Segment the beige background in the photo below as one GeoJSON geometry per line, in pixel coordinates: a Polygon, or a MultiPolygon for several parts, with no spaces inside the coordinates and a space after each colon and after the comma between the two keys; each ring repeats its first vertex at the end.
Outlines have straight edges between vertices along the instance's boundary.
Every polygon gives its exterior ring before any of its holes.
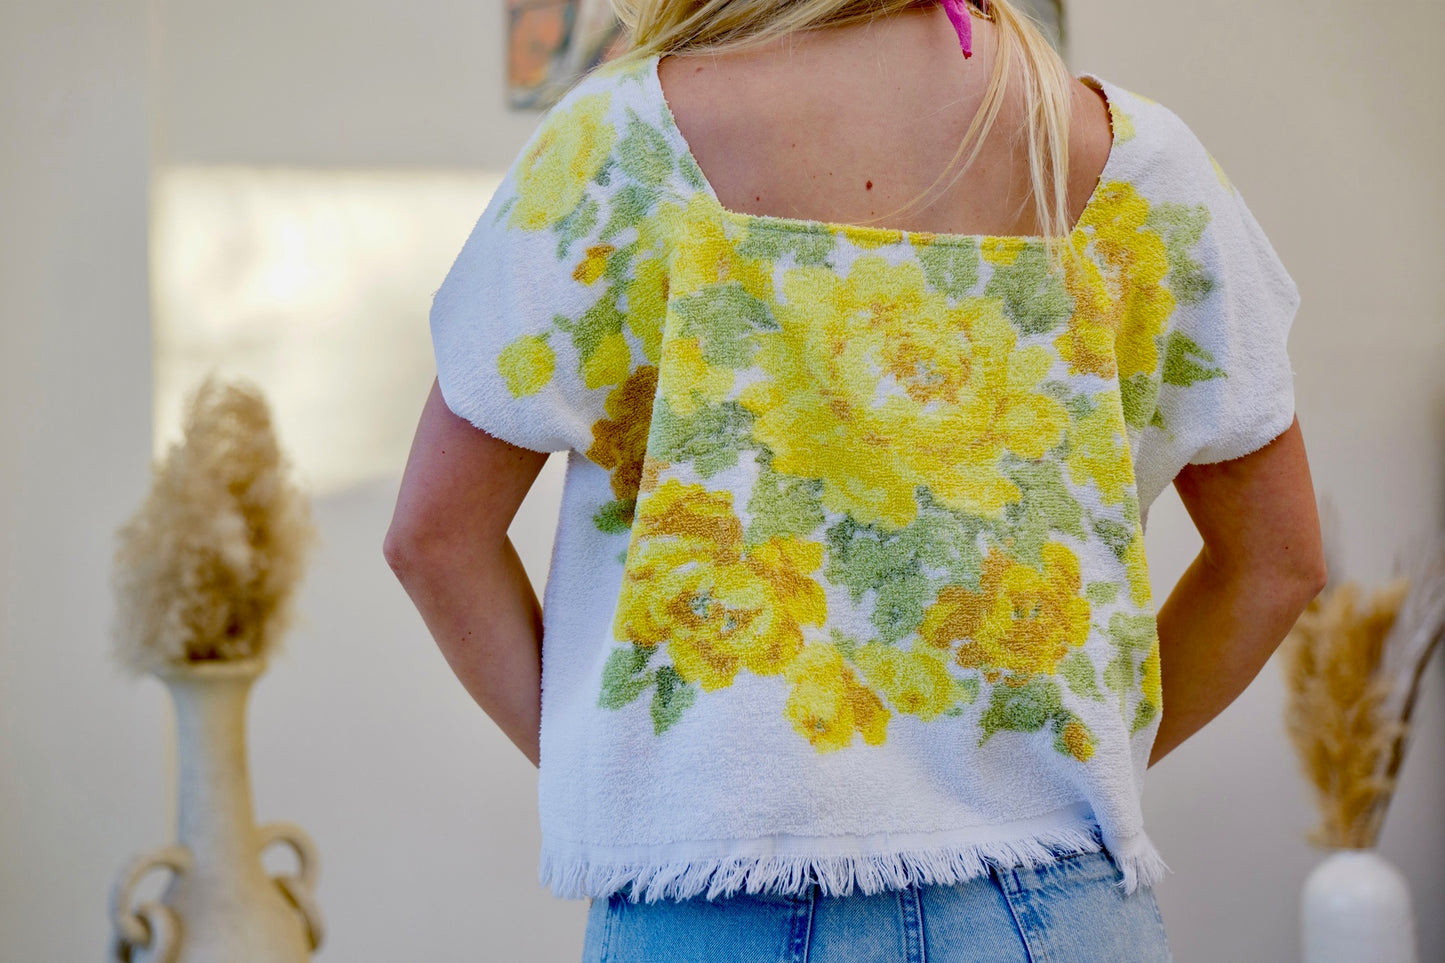
{"type": "MultiPolygon", "coordinates": [[[[502,113],[501,4],[179,0],[5,0],[0,14],[0,565],[0,961],[83,960],[103,953],[107,888],[125,858],[171,837],[168,707],[156,682],[123,680],[108,661],[108,571],[113,532],[143,496],[152,437],[152,347],[147,257],[149,175],[179,164],[250,164],[358,170],[496,171],[513,157],[534,120],[502,113]]],[[[1291,339],[1299,409],[1318,488],[1340,507],[1345,576],[1379,583],[1408,540],[1445,522],[1445,295],[1441,294],[1445,65],[1434,47],[1445,32],[1445,6],[1428,0],[1360,5],[1342,0],[1267,0],[1177,4],[1140,0],[1075,0],[1071,20],[1074,65],[1161,100],[1189,122],[1233,177],[1298,281],[1305,302],[1291,339]]],[[[381,560],[380,545],[397,483],[396,472],[335,490],[316,503],[324,540],[300,599],[303,621],[254,698],[251,732],[258,814],[302,822],[320,843],[328,942],[320,958],[340,961],[577,959],[585,904],[554,900],[536,885],[535,777],[529,765],[462,694],[381,560]]],[[[1318,856],[1301,840],[1313,813],[1282,732],[1279,668],[1274,662],[1223,717],[1151,771],[1145,799],[1151,832],[1175,871],[1158,890],[1178,960],[1295,960],[1298,888],[1318,856]]],[[[1414,885],[1424,960],[1445,958],[1438,894],[1445,889],[1445,669],[1438,660],[1427,677],[1417,735],[1382,846],[1414,885]]],[[[1171,491],[1152,512],[1149,546],[1155,590],[1162,598],[1199,545],[1171,491]]],[[[513,533],[540,583],[558,479],[552,465],[513,533]]],[[[419,408],[426,372],[384,400],[405,412],[419,408]]],[[[405,319],[425,339],[426,292],[420,292],[405,319]]]]}

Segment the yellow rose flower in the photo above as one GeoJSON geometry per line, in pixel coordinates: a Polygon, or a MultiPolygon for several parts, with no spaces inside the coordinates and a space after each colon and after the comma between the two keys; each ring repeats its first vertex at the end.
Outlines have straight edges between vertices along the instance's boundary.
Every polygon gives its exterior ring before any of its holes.
{"type": "Polygon", "coordinates": [[[803,647],[802,626],[824,623],[827,603],[822,589],[810,575],[822,564],[822,545],[777,538],[744,552],[742,524],[733,513],[731,495],[668,478],[640,501],[614,630],[618,639],[649,647],[665,644],[678,675],[708,691],[728,687],[741,669],[763,676],[782,673],[803,647]]]}
{"type": "Polygon", "coordinates": [[[651,366],[641,366],[631,373],[624,382],[609,393],[605,406],[606,417],[593,424],[593,442],[586,453],[586,457],[611,473],[611,487],[617,499],[625,501],[637,498],[657,381],[657,369],[651,366]]]}
{"type": "Polygon", "coordinates": [[[927,611],[919,631],[925,640],[941,650],[955,649],[955,661],[962,667],[982,669],[987,681],[996,682],[1006,673],[1022,676],[1054,673],[1071,648],[1084,645],[1089,633],[1090,603],[1080,595],[1081,575],[1078,559],[1067,546],[1052,541],[1042,548],[1044,568],[1041,572],[993,548],[984,559],[980,589],[977,593],[958,585],[945,587],[927,611]]]}
{"type": "Polygon", "coordinates": [[[601,338],[591,354],[584,360],[582,373],[585,385],[590,389],[612,386],[624,382],[631,370],[631,349],[622,332],[614,332],[601,338]]]}
{"type": "Polygon", "coordinates": [[[609,157],[616,138],[615,129],[607,118],[611,94],[599,93],[581,97],[566,111],[549,118],[518,161],[516,184],[517,200],[510,212],[509,225],[529,230],[546,230],[570,214],[583,199],[587,186],[609,157]]]}
{"type": "Polygon", "coordinates": [[[918,265],[891,265],[876,256],[858,259],[846,279],[824,269],[800,268],[788,272],[783,285],[786,301],[774,310],[781,329],[758,335],[757,362],[766,376],[744,388],[739,401],[756,415],[753,437],[770,447],[775,471],[823,481],[823,504],[863,522],[905,527],[917,514],[916,488],[924,485],[942,504],[993,518],[1022,493],[1002,472],[1001,458],[1006,450],[1035,459],[1060,441],[1069,415],[1060,402],[1036,390],[1052,361],[1042,345],[1018,349],[1016,332],[1002,314],[997,298],[971,299],[956,307],[928,287],[918,265]]]}
{"type": "Polygon", "coordinates": [[[900,712],[915,715],[926,721],[934,718],[950,708],[955,700],[955,684],[946,667],[936,654],[918,649],[903,651],[894,646],[871,642],[859,647],[853,659],[873,686],[900,712]]]}
{"type": "Polygon", "coordinates": [[[498,370],[514,398],[521,398],[537,393],[551,381],[555,368],[555,355],[544,336],[524,335],[509,343],[498,355],[498,370]]]}
{"type": "Polygon", "coordinates": [[[875,693],[860,683],[835,646],[827,644],[808,644],[787,668],[786,677],[793,684],[783,712],[797,730],[820,752],[834,751],[850,746],[855,732],[861,732],[867,745],[880,745],[885,742],[887,725],[890,713],[875,693]]]}
{"type": "Polygon", "coordinates": [[[660,392],[674,413],[683,418],[689,418],[700,408],[723,401],[733,388],[736,373],[730,368],[710,365],[703,357],[698,338],[677,338],[667,342],[663,349],[663,375],[659,384],[660,392]]]}
{"type": "Polygon", "coordinates": [[[1076,307],[1066,331],[1056,339],[1055,345],[1074,373],[1091,373],[1124,381],[1138,373],[1152,373],[1160,364],[1155,338],[1162,333],[1176,300],[1163,282],[1169,266],[1164,238],[1144,226],[1149,212],[1149,202],[1128,183],[1114,182],[1103,186],[1073,235],[1076,251],[1082,255],[1092,246],[1104,268],[1086,256],[1074,260],[1065,274],[1065,286],[1076,307]]]}
{"type": "Polygon", "coordinates": [[[746,292],[759,299],[768,300],[772,295],[772,263],[765,259],[746,258],[738,253],[737,247],[742,237],[730,238],[725,230],[724,213],[715,201],[700,192],[692,197],[676,229],[689,241],[678,250],[671,272],[671,292],[674,297],[686,296],[711,285],[738,281],[746,292]]]}

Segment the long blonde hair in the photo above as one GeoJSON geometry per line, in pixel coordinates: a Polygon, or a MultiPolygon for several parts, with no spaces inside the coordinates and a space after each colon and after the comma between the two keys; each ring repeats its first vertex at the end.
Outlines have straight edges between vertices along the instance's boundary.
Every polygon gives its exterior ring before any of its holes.
{"type": "MultiPolygon", "coordinates": [[[[1031,20],[1007,0],[989,0],[988,11],[998,28],[998,50],[984,97],[952,160],[927,191],[890,214],[895,214],[952,185],[974,160],[998,114],[1016,64],[1022,64],[1030,177],[1035,218],[1044,238],[1061,242],[1071,231],[1068,186],[1068,134],[1071,110],[1072,78],[1056,51],[1031,20]],[[961,166],[956,166],[967,148],[969,153],[961,166]]],[[[626,57],[732,50],[763,45],[800,30],[861,23],[929,4],[933,0],[611,0],[614,10],[629,32],[630,45],[626,57]]],[[[1070,245],[1050,244],[1053,253],[1073,254],[1070,245]]]]}

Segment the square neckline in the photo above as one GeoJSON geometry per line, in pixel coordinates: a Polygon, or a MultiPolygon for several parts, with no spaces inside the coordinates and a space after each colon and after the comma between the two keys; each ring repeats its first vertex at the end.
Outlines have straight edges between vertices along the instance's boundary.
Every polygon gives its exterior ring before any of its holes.
{"type": "MultiPolygon", "coordinates": [[[[953,244],[980,245],[987,243],[1022,244],[1044,246],[1048,239],[1041,235],[1019,235],[967,234],[920,231],[764,214],[754,214],[735,211],[723,205],[684,137],[662,87],[659,69],[663,54],[657,53],[650,56],[646,73],[651,93],[657,98],[664,118],[676,143],[681,162],[690,168],[690,181],[696,184],[727,221],[750,227],[801,233],[825,234],[859,241],[872,248],[892,244],[953,244]]],[[[1114,91],[1109,90],[1106,80],[1086,71],[1075,78],[1104,95],[1110,126],[1110,149],[1092,192],[1065,238],[1072,240],[1101,200],[1106,183],[1112,180],[1118,157],[1120,116],[1114,91]]]]}

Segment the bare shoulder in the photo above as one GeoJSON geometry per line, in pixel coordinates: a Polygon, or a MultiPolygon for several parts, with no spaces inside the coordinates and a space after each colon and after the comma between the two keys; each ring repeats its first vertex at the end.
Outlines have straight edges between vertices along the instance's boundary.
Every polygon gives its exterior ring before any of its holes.
{"type": "Polygon", "coordinates": [[[1076,218],[1080,215],[1105,167],[1112,149],[1114,135],[1107,96],[1100,90],[1077,77],[1072,84],[1072,119],[1070,127],[1069,160],[1071,199],[1074,203],[1073,213],[1076,218]]]}

